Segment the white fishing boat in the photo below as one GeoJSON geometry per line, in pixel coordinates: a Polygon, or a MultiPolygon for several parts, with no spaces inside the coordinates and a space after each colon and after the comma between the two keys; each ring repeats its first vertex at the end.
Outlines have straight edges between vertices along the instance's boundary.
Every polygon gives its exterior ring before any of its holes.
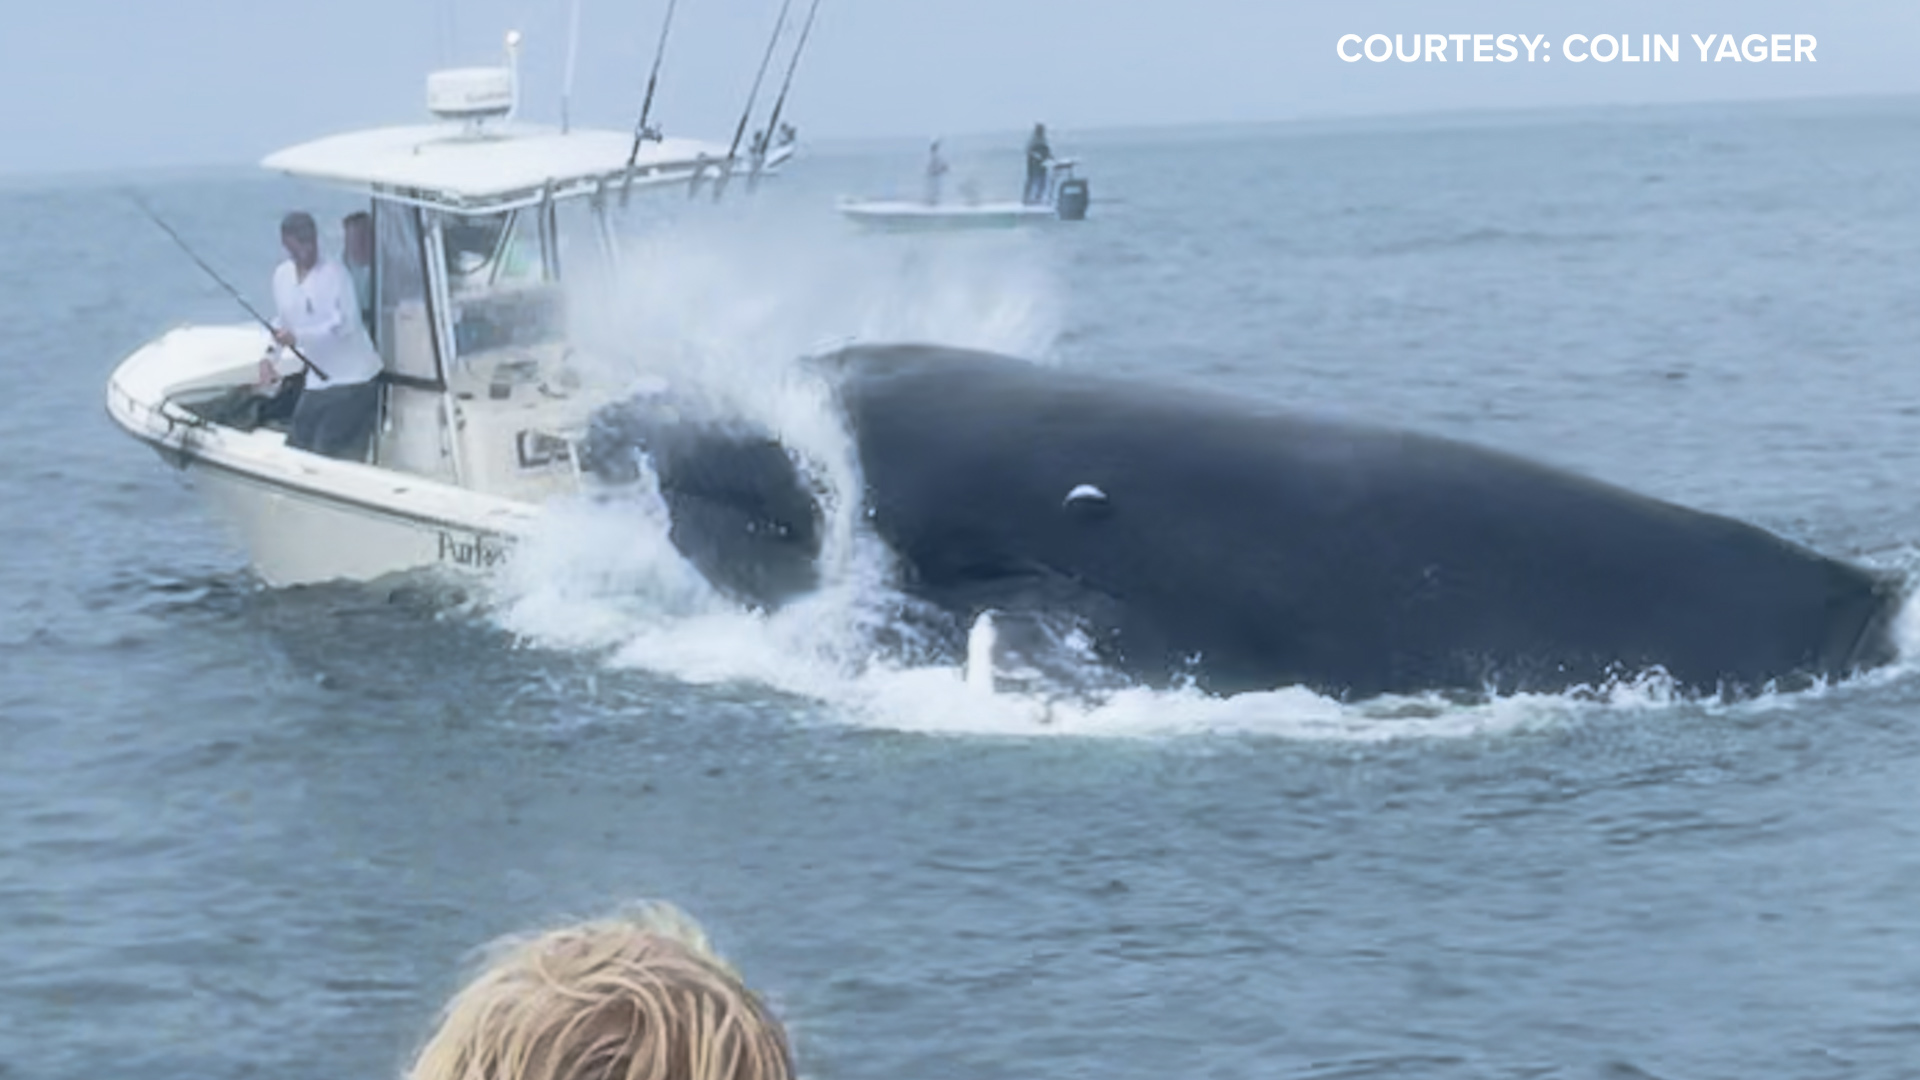
{"type": "MultiPolygon", "coordinates": [[[[576,447],[594,408],[632,386],[597,389],[581,377],[565,321],[567,276],[584,260],[618,258],[613,209],[649,192],[684,192],[751,167],[719,143],[616,132],[545,127],[513,122],[514,71],[508,66],[439,73],[428,81],[432,124],[360,131],[296,145],[266,157],[266,169],[350,189],[367,199],[375,236],[373,344],[382,363],[380,417],[365,460],[341,460],[290,447],[284,428],[221,422],[215,405],[246,395],[272,342],[262,324],[179,327],[140,348],[115,368],[106,391],[107,412],[123,429],[187,472],[243,545],[258,576],[273,585],[364,579],[434,565],[473,570],[492,568],[540,516],[540,504],[581,484],[576,447]]],[[[774,170],[794,153],[790,140],[754,164],[762,172],[774,170]]]]}
{"type": "Polygon", "coordinates": [[[1089,202],[1088,182],[1072,175],[1075,162],[1069,158],[1054,161],[1045,199],[1031,203],[1014,200],[985,201],[964,196],[958,200],[842,199],[837,210],[849,220],[868,227],[889,231],[951,230],[964,229],[1000,229],[1052,222],[1084,220],[1089,202]]]}

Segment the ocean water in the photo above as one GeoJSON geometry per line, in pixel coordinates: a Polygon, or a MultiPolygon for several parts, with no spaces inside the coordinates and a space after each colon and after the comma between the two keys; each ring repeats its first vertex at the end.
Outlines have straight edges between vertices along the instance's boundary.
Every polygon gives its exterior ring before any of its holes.
{"type": "MultiPolygon", "coordinates": [[[[1348,704],[1289,689],[1228,699],[1139,690],[1083,706],[971,690],[960,667],[886,652],[884,552],[841,530],[832,589],[801,612],[761,619],[719,603],[674,555],[645,509],[565,506],[493,587],[456,593],[428,581],[271,591],[258,586],[186,480],[104,418],[103,382],[118,359],[172,324],[237,319],[230,301],[130,207],[117,177],[17,178],[0,185],[0,363],[4,363],[0,663],[0,1077],[397,1077],[475,948],[493,936],[656,896],[691,911],[793,1028],[803,1073],[816,1077],[1215,1077],[1894,1078],[1920,1074],[1920,660],[1831,687],[1737,703],[1675,700],[1656,684],[1467,704],[1417,697],[1348,704]]],[[[858,481],[831,416],[780,373],[822,343],[909,337],[1008,350],[1051,364],[1216,389],[1492,445],[1760,526],[1911,579],[1920,565],[1920,101],[1605,110],[1055,137],[1093,182],[1087,223],[991,236],[862,235],[835,218],[835,197],[917,189],[918,144],[818,148],[748,201],[648,204],[640,281],[603,300],[595,326],[681,373],[697,372],[825,457],[838,485],[858,481]]],[[[279,213],[298,204],[336,221],[347,200],[276,178],[216,170],[131,181],[213,263],[264,300],[279,213]]],[[[951,181],[1009,195],[1019,182],[1018,137],[950,145],[951,181]]]]}

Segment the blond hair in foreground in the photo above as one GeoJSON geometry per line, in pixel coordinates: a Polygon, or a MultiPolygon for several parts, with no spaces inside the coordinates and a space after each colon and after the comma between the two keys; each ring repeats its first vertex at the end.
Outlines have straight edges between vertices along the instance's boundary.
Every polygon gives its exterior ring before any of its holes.
{"type": "Polygon", "coordinates": [[[437,1031],[421,1050],[408,1073],[408,1080],[791,1080],[792,1060],[783,1027],[727,964],[713,953],[697,924],[668,905],[648,905],[627,914],[495,943],[482,971],[448,1003],[437,1031]]]}

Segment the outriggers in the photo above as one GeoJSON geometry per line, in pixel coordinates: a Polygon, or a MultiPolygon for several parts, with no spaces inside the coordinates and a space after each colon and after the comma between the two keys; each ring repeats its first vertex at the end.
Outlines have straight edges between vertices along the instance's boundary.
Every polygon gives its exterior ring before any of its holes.
{"type": "MultiPolygon", "coordinates": [[[[514,121],[517,91],[510,36],[508,66],[436,72],[427,81],[434,123],[354,132],[292,146],[263,160],[269,170],[344,187],[367,199],[376,237],[373,340],[382,362],[382,414],[366,461],[337,460],[289,447],[284,430],[217,422],[209,405],[251,385],[271,340],[261,325],[182,326],[143,346],[117,366],[107,385],[107,411],[121,427],[194,477],[218,516],[233,527],[259,576],[271,586],[362,579],[428,566],[488,570],[538,520],[542,501],[578,489],[581,475],[575,449],[595,408],[632,387],[595,387],[581,375],[568,334],[566,283],[589,261],[612,266],[620,250],[610,211],[638,191],[686,188],[729,168],[725,144],[626,132],[542,127],[514,121]]],[[[775,170],[795,152],[791,142],[776,148],[758,168],[775,170]]]]}

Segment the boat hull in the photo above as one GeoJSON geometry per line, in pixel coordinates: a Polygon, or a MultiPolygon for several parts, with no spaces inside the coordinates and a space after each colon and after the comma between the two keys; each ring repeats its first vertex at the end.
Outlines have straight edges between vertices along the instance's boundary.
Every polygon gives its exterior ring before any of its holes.
{"type": "Polygon", "coordinates": [[[1052,206],[1011,202],[964,204],[933,204],[904,201],[846,201],[839,205],[839,212],[848,219],[868,227],[893,231],[930,231],[980,229],[1005,229],[1060,220],[1052,206]]]}
{"type": "Polygon", "coordinates": [[[185,462],[205,502],[247,553],[254,572],[268,585],[285,586],[343,580],[366,581],[432,566],[464,572],[485,572],[503,563],[511,549],[515,533],[476,528],[470,523],[434,520],[397,511],[394,507],[367,503],[323,489],[306,489],[195,458],[185,462]]]}
{"type": "Polygon", "coordinates": [[[428,567],[481,574],[498,566],[539,515],[535,504],[461,488],[429,478],[354,462],[335,460],[287,447],[283,433],[264,429],[244,431],[210,423],[183,406],[182,401],[245,383],[263,345],[264,335],[252,327],[195,327],[176,330],[136,352],[119,366],[109,384],[108,413],[122,428],[190,475],[217,518],[243,547],[256,574],[270,586],[289,586],[340,580],[363,581],[428,567]]]}

